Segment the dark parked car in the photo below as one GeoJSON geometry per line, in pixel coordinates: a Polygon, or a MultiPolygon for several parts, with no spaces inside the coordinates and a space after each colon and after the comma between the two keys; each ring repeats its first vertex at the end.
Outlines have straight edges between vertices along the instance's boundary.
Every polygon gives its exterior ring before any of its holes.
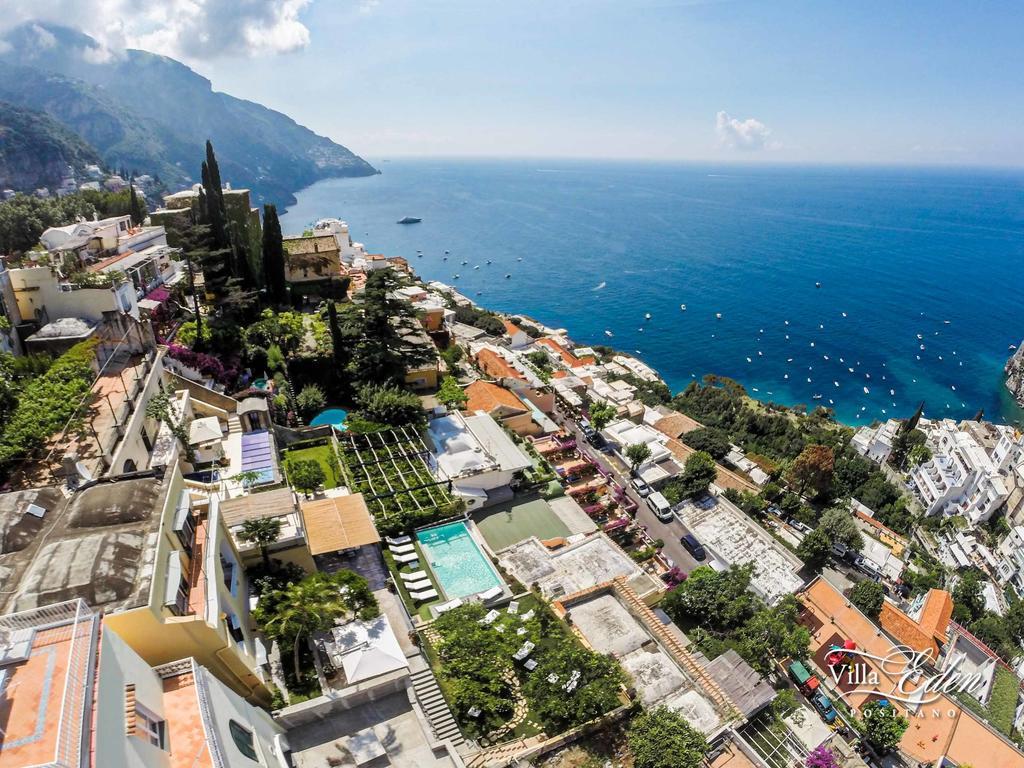
{"type": "Polygon", "coordinates": [[[706,551],[693,534],[686,534],[680,538],[680,542],[687,551],[698,561],[702,561],[706,559],[706,551]]]}

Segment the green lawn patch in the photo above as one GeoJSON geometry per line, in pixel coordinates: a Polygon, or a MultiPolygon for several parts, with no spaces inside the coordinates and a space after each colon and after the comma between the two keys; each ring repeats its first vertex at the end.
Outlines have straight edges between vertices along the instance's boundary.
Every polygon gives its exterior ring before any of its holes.
{"type": "Polygon", "coordinates": [[[344,483],[336,463],[332,463],[331,459],[333,448],[328,444],[288,449],[284,452],[283,467],[287,478],[289,466],[292,462],[314,460],[321,466],[324,473],[325,479],[324,485],[325,489],[332,489],[344,483]]]}

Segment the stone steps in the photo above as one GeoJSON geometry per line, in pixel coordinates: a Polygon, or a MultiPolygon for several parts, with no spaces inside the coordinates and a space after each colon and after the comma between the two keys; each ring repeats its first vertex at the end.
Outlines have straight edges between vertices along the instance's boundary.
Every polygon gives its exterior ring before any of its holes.
{"type": "Polygon", "coordinates": [[[454,746],[458,747],[465,744],[465,740],[438,685],[432,670],[425,668],[412,673],[411,679],[415,696],[429,723],[437,739],[451,741],[454,746]]]}

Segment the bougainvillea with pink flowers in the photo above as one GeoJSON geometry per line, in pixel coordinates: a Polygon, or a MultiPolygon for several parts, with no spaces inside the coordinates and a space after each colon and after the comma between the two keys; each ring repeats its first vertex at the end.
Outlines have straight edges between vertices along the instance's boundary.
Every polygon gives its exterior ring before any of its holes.
{"type": "Polygon", "coordinates": [[[806,768],[841,768],[833,752],[828,748],[823,746],[819,746],[809,754],[806,760],[806,768]]]}

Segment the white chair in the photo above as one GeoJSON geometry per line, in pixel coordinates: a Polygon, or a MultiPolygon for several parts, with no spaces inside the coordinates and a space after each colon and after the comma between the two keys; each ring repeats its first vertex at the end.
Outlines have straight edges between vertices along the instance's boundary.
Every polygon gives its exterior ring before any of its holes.
{"type": "Polygon", "coordinates": [[[498,611],[494,610],[490,610],[479,622],[485,625],[489,625],[493,623],[500,615],[498,611]]]}
{"type": "Polygon", "coordinates": [[[507,610],[507,613],[513,615],[518,614],[519,602],[514,600],[509,603],[507,610]]]}
{"type": "Polygon", "coordinates": [[[390,545],[397,546],[408,544],[412,542],[412,537],[407,535],[403,535],[396,537],[385,537],[385,541],[390,545]]]}
{"type": "Polygon", "coordinates": [[[412,582],[421,580],[428,577],[427,571],[422,570],[418,570],[411,573],[400,573],[399,576],[406,582],[412,582]]]}
{"type": "Polygon", "coordinates": [[[411,543],[394,546],[389,545],[389,549],[392,553],[396,555],[400,554],[404,554],[415,551],[415,545],[411,543]]]}
{"type": "Polygon", "coordinates": [[[418,561],[419,557],[416,552],[411,552],[407,554],[394,554],[394,558],[395,562],[406,565],[417,563],[414,567],[418,567],[418,561]]]}
{"type": "Polygon", "coordinates": [[[415,582],[405,582],[406,589],[410,592],[423,589],[432,588],[432,584],[428,577],[415,582]]]}
{"type": "Polygon", "coordinates": [[[439,597],[437,591],[432,588],[426,590],[417,592],[413,591],[410,591],[410,596],[413,600],[422,602],[423,601],[434,599],[439,597]]]}

